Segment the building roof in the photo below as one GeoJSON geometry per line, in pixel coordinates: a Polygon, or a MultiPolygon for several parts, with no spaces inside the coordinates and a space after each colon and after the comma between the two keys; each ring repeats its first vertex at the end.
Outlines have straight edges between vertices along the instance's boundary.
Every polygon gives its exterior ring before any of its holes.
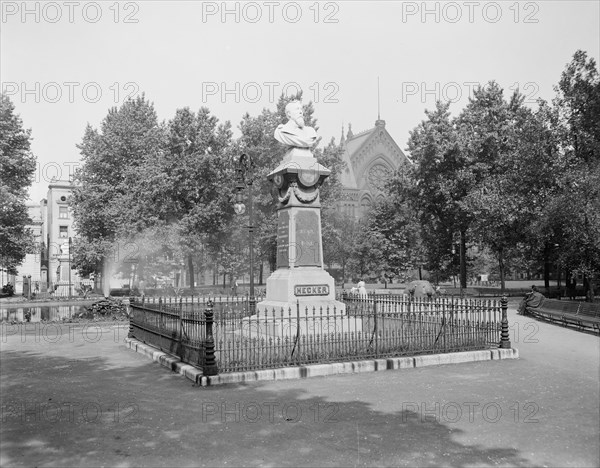
{"type": "MultiPolygon", "coordinates": [[[[376,166],[382,165],[393,172],[406,165],[411,165],[412,161],[401,149],[394,140],[385,127],[385,121],[379,118],[375,122],[375,127],[353,134],[350,123],[347,134],[344,139],[343,130],[340,145],[344,150],[342,154],[342,159],[346,164],[346,168],[342,172],[340,178],[344,191],[352,200],[357,201],[362,196],[376,196],[379,192],[373,191],[372,182],[367,177],[376,166]]],[[[377,178],[377,168],[373,177],[377,178]]]]}
{"type": "Polygon", "coordinates": [[[52,179],[49,184],[49,189],[54,188],[74,189],[73,188],[73,182],[66,180],[62,180],[52,179]]]}
{"type": "Polygon", "coordinates": [[[388,147],[401,158],[395,161],[387,159],[392,155],[385,158],[393,165],[392,170],[401,166],[406,162],[410,163],[412,162],[399,147],[385,128],[385,120],[377,119],[374,127],[353,135],[350,123],[346,140],[340,143],[345,150],[342,157],[347,167],[343,172],[340,179],[345,189],[359,189],[356,171],[360,169],[366,169],[358,160],[358,156],[362,149],[366,147],[382,132],[382,136],[388,147]]]}
{"type": "Polygon", "coordinates": [[[353,137],[347,139],[345,145],[347,154],[352,155],[357,152],[357,151],[369,138],[375,129],[373,128],[362,132],[353,136],[353,137]]]}
{"type": "Polygon", "coordinates": [[[346,151],[342,157],[342,158],[346,165],[345,169],[342,172],[340,179],[343,187],[347,189],[357,189],[356,179],[352,165],[351,161],[346,157],[346,151]]]}

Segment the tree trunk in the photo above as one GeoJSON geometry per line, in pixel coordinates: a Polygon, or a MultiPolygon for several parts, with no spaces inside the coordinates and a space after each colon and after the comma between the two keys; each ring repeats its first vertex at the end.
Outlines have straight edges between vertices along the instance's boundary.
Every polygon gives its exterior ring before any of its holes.
{"type": "Polygon", "coordinates": [[[544,262],[544,286],[548,291],[550,287],[550,249],[548,245],[547,244],[544,248],[543,254],[544,262]]]}
{"type": "Polygon", "coordinates": [[[584,294],[587,302],[591,302],[590,296],[591,282],[588,277],[588,276],[584,274],[583,279],[584,294]]]}
{"type": "Polygon", "coordinates": [[[595,297],[594,282],[595,278],[592,274],[589,279],[589,302],[595,302],[595,297]]]}
{"type": "Polygon", "coordinates": [[[193,260],[191,253],[187,258],[188,268],[189,287],[190,287],[193,292],[195,285],[195,278],[193,260]]]}
{"type": "Polygon", "coordinates": [[[467,279],[466,256],[466,233],[463,229],[460,232],[460,283],[462,288],[467,288],[467,279]]]}
{"type": "Polygon", "coordinates": [[[505,289],[505,267],[503,259],[503,253],[504,252],[500,251],[498,256],[499,266],[500,279],[501,289],[501,295],[504,295],[505,289]]]}
{"type": "Polygon", "coordinates": [[[576,277],[572,274],[571,270],[567,268],[565,271],[565,291],[564,295],[574,300],[576,293],[576,277]]]}
{"type": "Polygon", "coordinates": [[[259,271],[259,284],[262,285],[263,283],[263,274],[264,266],[263,261],[260,262],[259,271]]]}

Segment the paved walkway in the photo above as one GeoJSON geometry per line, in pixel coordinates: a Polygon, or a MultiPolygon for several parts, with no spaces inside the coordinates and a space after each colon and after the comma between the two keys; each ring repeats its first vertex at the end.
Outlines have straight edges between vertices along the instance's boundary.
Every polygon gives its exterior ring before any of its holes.
{"type": "Polygon", "coordinates": [[[127,328],[66,326],[42,328],[31,326],[25,334],[10,326],[2,327],[0,380],[2,421],[0,436],[0,465],[9,466],[293,466],[600,466],[599,387],[600,350],[598,337],[515,315],[513,300],[509,312],[513,346],[518,348],[522,359],[482,362],[291,381],[262,382],[201,388],[123,346],[127,328]]]}

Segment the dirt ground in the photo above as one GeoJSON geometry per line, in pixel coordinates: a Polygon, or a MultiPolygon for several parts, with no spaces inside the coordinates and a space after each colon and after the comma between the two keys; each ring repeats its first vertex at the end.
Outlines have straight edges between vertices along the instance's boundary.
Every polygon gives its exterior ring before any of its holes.
{"type": "Polygon", "coordinates": [[[599,443],[600,437],[599,390],[600,348],[597,336],[515,315],[516,300],[511,300],[509,312],[512,345],[521,352],[518,360],[492,361],[288,381],[262,382],[203,388],[124,347],[127,326],[54,324],[2,325],[0,383],[1,395],[0,466],[88,466],[443,466],[508,466],[597,467],[600,463],[599,443]]]}

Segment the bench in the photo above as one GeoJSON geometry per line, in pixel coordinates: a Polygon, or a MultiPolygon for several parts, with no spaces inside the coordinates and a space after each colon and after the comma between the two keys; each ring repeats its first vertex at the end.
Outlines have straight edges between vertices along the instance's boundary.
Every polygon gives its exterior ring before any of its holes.
{"type": "Polygon", "coordinates": [[[600,304],[580,302],[564,301],[544,298],[538,307],[525,306],[526,313],[552,321],[561,322],[564,326],[574,325],[581,328],[592,328],[595,332],[600,332],[600,304]]]}
{"type": "Polygon", "coordinates": [[[600,333],[600,304],[594,303],[581,303],[578,313],[579,317],[592,324],[593,328],[600,333]]]}

